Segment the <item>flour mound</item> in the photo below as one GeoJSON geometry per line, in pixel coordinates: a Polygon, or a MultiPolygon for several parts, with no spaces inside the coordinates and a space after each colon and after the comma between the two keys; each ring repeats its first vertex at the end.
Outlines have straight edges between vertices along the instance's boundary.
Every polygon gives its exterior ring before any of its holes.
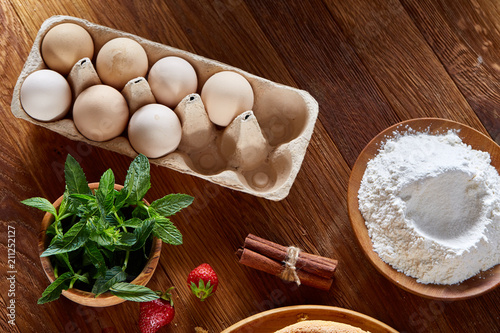
{"type": "Polygon", "coordinates": [[[476,150],[463,143],[456,133],[451,131],[441,135],[433,135],[409,131],[404,134],[397,134],[383,144],[378,153],[367,165],[358,194],[359,208],[364,218],[374,249],[383,260],[397,270],[417,279],[419,283],[454,284],[465,280],[500,263],[500,176],[491,163],[490,154],[476,150]]]}

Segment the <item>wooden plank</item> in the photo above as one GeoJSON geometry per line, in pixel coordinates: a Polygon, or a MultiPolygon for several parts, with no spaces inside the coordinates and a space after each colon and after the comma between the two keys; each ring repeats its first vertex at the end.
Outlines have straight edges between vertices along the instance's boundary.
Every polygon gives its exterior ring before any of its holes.
{"type": "Polygon", "coordinates": [[[479,1],[475,3],[467,1],[407,1],[402,2],[415,23],[454,81],[482,122],[490,135],[500,145],[500,87],[498,83],[500,76],[500,40],[499,21],[500,8],[497,1],[479,1]]]}
{"type": "Polygon", "coordinates": [[[349,2],[337,1],[327,1],[330,12],[341,27],[360,58],[398,115],[403,119],[423,117],[443,117],[470,125],[484,132],[484,128],[471,108],[448,74],[438,58],[422,36],[402,5],[396,0],[384,2],[377,2],[358,0],[349,2]]]}
{"type": "Polygon", "coordinates": [[[172,2],[169,6],[173,16],[178,20],[179,24],[190,38],[195,53],[242,69],[256,75],[264,77],[273,81],[289,85],[296,86],[287,67],[283,62],[279,53],[271,46],[265,33],[260,27],[255,17],[248,8],[248,4],[241,0],[229,1],[221,1],[217,0],[209,2],[172,2]],[[188,13],[199,13],[199,15],[188,15],[188,13]]]}
{"type": "Polygon", "coordinates": [[[363,148],[378,132],[402,119],[392,108],[388,101],[343,33],[340,26],[334,21],[326,6],[321,1],[283,2],[253,1],[248,3],[255,16],[260,17],[260,25],[273,47],[281,56],[287,68],[292,74],[299,87],[308,91],[318,100],[320,107],[319,119],[332,137],[342,155],[350,166],[354,164],[356,157],[363,148]]]}

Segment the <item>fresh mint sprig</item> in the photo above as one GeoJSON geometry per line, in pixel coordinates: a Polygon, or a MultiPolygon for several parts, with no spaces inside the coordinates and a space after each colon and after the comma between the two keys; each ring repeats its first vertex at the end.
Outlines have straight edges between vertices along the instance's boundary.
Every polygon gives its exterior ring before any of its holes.
{"type": "Polygon", "coordinates": [[[150,188],[150,164],[146,156],[140,154],[132,162],[127,172],[123,189],[119,191],[114,189],[115,177],[110,168],[100,177],[99,188],[94,191],[90,189],[84,172],[79,163],[69,154],[65,163],[65,176],[66,186],[62,201],[58,210],[46,199],[37,197],[24,200],[22,203],[54,215],[54,221],[47,230],[47,236],[51,236],[49,245],[41,256],[52,258],[56,280],[46,288],[37,303],[41,304],[58,299],[63,290],[77,286],[92,292],[97,296],[108,291],[117,296],[129,300],[143,302],[158,298],[158,294],[145,287],[127,283],[135,277],[129,264],[130,256],[137,251],[143,259],[146,253],[145,247],[154,235],[167,244],[178,245],[182,244],[182,235],[169,218],[191,204],[195,198],[185,194],[171,194],[152,202],[149,207],[142,201],[150,188]]]}

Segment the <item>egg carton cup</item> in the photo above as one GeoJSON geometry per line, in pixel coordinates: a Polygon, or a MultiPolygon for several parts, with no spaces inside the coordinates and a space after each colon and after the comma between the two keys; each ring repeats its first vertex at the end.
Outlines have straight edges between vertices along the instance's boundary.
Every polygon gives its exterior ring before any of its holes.
{"type": "MultiPolygon", "coordinates": [[[[318,102],[307,92],[267,80],[226,64],[130,34],[69,16],[53,16],[43,23],[35,39],[33,46],[15,86],[11,107],[12,112],[15,116],[58,133],[70,139],[83,142],[134,158],[137,154],[130,144],[125,132],[120,136],[105,142],[91,141],[79,133],[71,118],[71,110],[66,118],[52,122],[43,122],[33,119],[24,111],[20,99],[20,89],[27,76],[35,71],[47,68],[41,56],[41,42],[46,33],[55,25],[68,22],[77,24],[85,28],[94,39],[94,59],[83,59],[76,63],[67,78],[73,90],[73,100],[81,91],[89,86],[100,83],[92,63],[101,47],[109,40],[119,37],[128,37],[140,43],[146,51],[150,68],[159,59],[169,56],[176,56],[187,60],[195,69],[198,76],[198,93],[210,76],[221,71],[234,71],[244,76],[250,83],[254,92],[254,108],[241,114],[225,128],[215,126],[209,119],[200,96],[196,93],[186,96],[174,110],[181,120],[182,128],[181,142],[177,150],[160,158],[150,159],[151,163],[202,178],[218,185],[275,201],[284,199],[288,194],[303,161],[318,114],[318,102]]],[[[129,82],[122,91],[132,113],[142,105],[155,102],[145,78],[137,78],[129,82]]]]}

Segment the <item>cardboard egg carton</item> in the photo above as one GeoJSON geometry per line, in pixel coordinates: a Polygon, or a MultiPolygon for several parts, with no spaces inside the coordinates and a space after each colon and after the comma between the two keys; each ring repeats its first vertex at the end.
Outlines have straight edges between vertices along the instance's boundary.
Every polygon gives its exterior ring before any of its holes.
{"type": "MultiPolygon", "coordinates": [[[[15,86],[11,108],[15,116],[56,132],[70,139],[84,142],[132,157],[137,155],[125,134],[106,142],[96,142],[87,139],[79,133],[71,118],[71,112],[66,118],[52,122],[41,122],[32,118],[23,110],[20,100],[20,88],[27,76],[34,71],[47,68],[41,57],[40,46],[44,35],[55,25],[66,22],[75,23],[85,28],[93,38],[95,47],[94,58],[106,42],[117,37],[128,37],[140,43],[146,51],[150,67],[158,60],[167,56],[177,56],[189,61],[198,74],[198,93],[209,76],[224,70],[236,72],[244,76],[252,86],[255,96],[253,109],[240,114],[225,128],[218,127],[210,122],[199,94],[192,94],[185,97],[174,110],[181,120],[182,128],[182,140],[177,150],[161,158],[149,159],[151,163],[196,176],[222,186],[272,200],[281,200],[287,196],[300,168],[313,131],[318,112],[318,105],[308,92],[272,82],[228,65],[127,33],[91,23],[85,20],[67,16],[54,16],[45,21],[38,32],[31,51],[15,86]]],[[[90,59],[81,59],[67,77],[75,96],[89,85],[100,83],[90,59]]],[[[132,112],[142,105],[155,101],[144,78],[137,78],[129,82],[122,92],[126,99],[132,112]]]]}

